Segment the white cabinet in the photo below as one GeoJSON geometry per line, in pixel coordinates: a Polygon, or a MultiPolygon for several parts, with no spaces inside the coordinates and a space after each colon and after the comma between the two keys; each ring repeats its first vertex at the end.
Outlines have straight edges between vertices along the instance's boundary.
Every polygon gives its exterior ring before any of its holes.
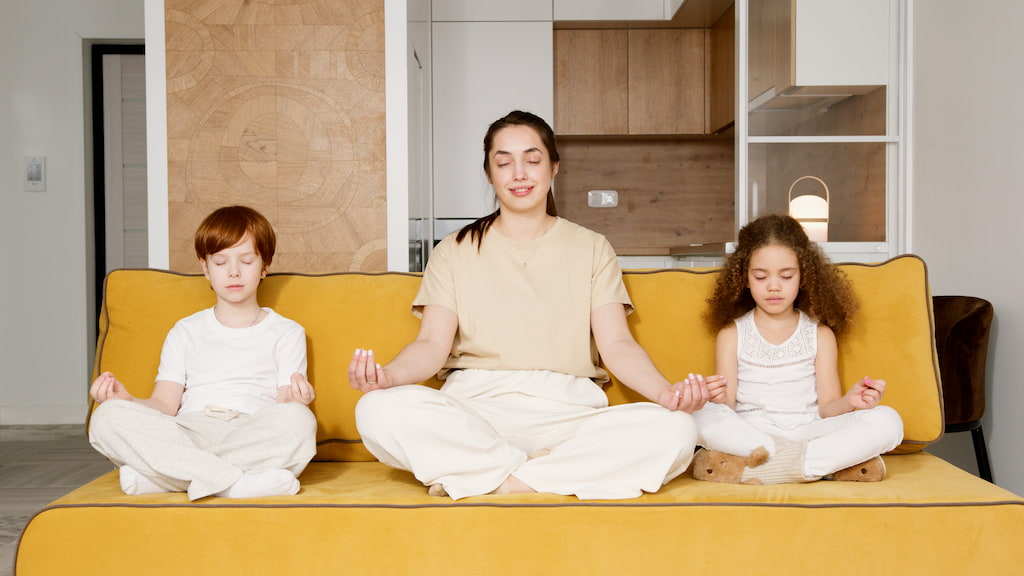
{"type": "Polygon", "coordinates": [[[550,21],[552,17],[552,0],[519,0],[512,2],[505,0],[432,0],[432,18],[433,22],[448,21],[550,21]]]}
{"type": "Polygon", "coordinates": [[[889,77],[890,9],[892,0],[858,0],[854,3],[847,0],[797,0],[795,4],[795,60],[791,73],[794,86],[876,86],[886,84],[889,77]]]}
{"type": "Polygon", "coordinates": [[[778,96],[849,94],[861,94],[888,83],[890,76],[890,64],[893,60],[892,33],[894,0],[749,0],[750,68],[750,98],[758,106],[778,96]]]}
{"type": "Polygon", "coordinates": [[[482,141],[489,123],[515,109],[529,111],[540,116],[550,123],[553,117],[553,34],[551,22],[435,22],[432,27],[433,176],[434,218],[477,218],[495,210],[493,193],[484,175],[482,141]]]}
{"type": "Polygon", "coordinates": [[[685,0],[634,0],[630,1],[616,0],[554,0],[554,21],[571,21],[575,20],[590,21],[613,20],[671,20],[685,0]]]}

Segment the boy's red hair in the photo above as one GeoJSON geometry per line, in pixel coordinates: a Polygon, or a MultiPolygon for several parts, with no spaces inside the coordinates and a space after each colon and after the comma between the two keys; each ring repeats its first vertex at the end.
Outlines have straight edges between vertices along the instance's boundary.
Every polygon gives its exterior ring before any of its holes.
{"type": "Polygon", "coordinates": [[[276,248],[276,235],[270,222],[256,210],[245,206],[236,205],[219,208],[207,216],[202,222],[195,233],[194,244],[197,257],[202,260],[211,255],[236,245],[247,237],[251,238],[256,251],[262,259],[265,267],[271,264],[276,248]]]}

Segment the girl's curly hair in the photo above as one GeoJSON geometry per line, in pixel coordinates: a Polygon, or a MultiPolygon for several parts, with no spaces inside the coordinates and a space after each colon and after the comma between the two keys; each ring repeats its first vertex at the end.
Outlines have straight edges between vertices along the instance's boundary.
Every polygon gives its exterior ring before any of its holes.
{"type": "Polygon", "coordinates": [[[751,255],[761,247],[772,245],[784,246],[793,250],[797,256],[800,274],[799,292],[794,306],[832,329],[837,337],[847,331],[858,308],[858,303],[844,272],[834,266],[817,245],[809,240],[801,225],[790,216],[774,214],[760,217],[742,228],[739,233],[737,249],[724,264],[719,275],[712,295],[708,300],[709,307],[705,312],[704,317],[710,329],[716,333],[756,306],[746,282],[751,255]]]}

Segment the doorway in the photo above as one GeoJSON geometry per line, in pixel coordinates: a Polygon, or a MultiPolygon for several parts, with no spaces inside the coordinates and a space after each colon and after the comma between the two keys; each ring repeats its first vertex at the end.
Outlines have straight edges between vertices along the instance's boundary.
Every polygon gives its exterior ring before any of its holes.
{"type": "Polygon", "coordinates": [[[117,268],[143,268],[148,266],[148,227],[145,63],[144,44],[103,44],[97,43],[90,46],[91,84],[93,224],[95,301],[97,318],[102,305],[103,285],[107,273],[117,268]]]}

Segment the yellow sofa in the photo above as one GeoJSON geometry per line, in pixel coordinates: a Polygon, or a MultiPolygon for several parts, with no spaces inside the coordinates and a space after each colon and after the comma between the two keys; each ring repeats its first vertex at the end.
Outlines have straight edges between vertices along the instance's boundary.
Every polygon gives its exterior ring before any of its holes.
{"type": "MultiPolygon", "coordinates": [[[[399,574],[584,574],[1019,574],[1024,568],[1024,499],[919,450],[942,436],[943,422],[927,274],[923,261],[907,255],[879,265],[843,264],[863,304],[855,329],[840,342],[840,371],[847,385],[865,374],[888,380],[885,402],[900,411],[906,426],[905,443],[885,458],[889,476],[881,483],[820,482],[797,485],[745,486],[700,482],[685,474],[654,494],[627,501],[585,501],[549,494],[471,497],[457,502],[429,496],[410,474],[377,463],[360,444],[352,413],[359,394],[348,386],[345,368],[356,347],[373,347],[380,358],[389,358],[416,334],[418,322],[408,310],[420,277],[404,273],[311,275],[273,274],[261,286],[260,301],[307,327],[310,377],[319,395],[313,407],[319,421],[317,458],[301,476],[302,489],[297,496],[246,500],[209,498],[189,503],[183,494],[125,496],[113,471],[54,502],[31,519],[21,539],[16,560],[17,576],[68,574],[138,574],[180,576],[184,574],[384,575],[399,574]]],[[[149,394],[163,338],[175,320],[214,302],[205,278],[152,270],[122,270],[107,277],[95,371],[113,370],[138,395],[149,394]]],[[[624,277],[637,309],[629,318],[636,336],[669,378],[713,370],[713,339],[699,319],[715,270],[628,271],[624,277]]],[[[614,380],[607,390],[612,402],[638,401],[638,397],[614,380]]]]}

